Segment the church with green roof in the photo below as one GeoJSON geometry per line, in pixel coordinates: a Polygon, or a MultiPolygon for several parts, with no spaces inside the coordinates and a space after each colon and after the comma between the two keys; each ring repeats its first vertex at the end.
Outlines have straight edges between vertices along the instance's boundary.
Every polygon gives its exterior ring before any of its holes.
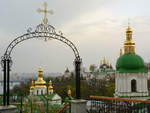
{"type": "Polygon", "coordinates": [[[126,31],[126,39],[124,43],[124,54],[122,53],[122,49],[120,49],[120,56],[117,61],[116,66],[115,83],[115,97],[121,97],[138,98],[143,98],[141,99],[148,97],[148,88],[147,83],[148,75],[148,71],[145,66],[144,61],[140,56],[135,53],[135,43],[132,38],[132,30],[129,25],[126,31]]]}

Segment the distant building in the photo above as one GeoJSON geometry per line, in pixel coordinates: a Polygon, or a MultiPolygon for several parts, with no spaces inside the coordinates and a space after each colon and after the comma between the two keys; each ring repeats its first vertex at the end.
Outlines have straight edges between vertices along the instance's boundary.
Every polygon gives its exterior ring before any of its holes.
{"type": "Polygon", "coordinates": [[[68,67],[67,67],[63,75],[63,77],[67,78],[71,77],[71,72],[70,72],[68,67]]]}
{"type": "Polygon", "coordinates": [[[148,71],[145,66],[143,59],[138,55],[135,52],[135,44],[133,40],[132,39],[132,29],[128,26],[127,30],[126,31],[126,40],[124,44],[124,53],[122,56],[122,49],[120,52],[120,56],[117,61],[116,66],[117,71],[115,77],[115,96],[118,97],[122,97],[137,98],[141,98],[143,99],[149,96],[148,91],[147,81],[148,75],[148,71]]]}
{"type": "Polygon", "coordinates": [[[94,72],[84,72],[82,76],[83,76],[84,79],[94,79],[92,78],[98,79],[102,79],[106,78],[106,76],[114,75],[115,73],[115,71],[112,66],[110,62],[104,57],[104,59],[100,61],[100,65],[96,68],[94,72]]]}
{"type": "Polygon", "coordinates": [[[110,62],[104,57],[104,59],[100,61],[100,65],[98,71],[99,72],[108,72],[113,70],[113,68],[110,62]]]}

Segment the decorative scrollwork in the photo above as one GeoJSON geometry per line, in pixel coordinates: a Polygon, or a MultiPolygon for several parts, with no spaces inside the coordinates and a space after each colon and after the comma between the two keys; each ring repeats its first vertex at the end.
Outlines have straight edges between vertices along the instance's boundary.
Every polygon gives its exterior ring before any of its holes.
{"type": "Polygon", "coordinates": [[[55,28],[52,26],[48,24],[44,25],[45,24],[39,24],[36,28],[35,32],[42,32],[55,33],[55,28]]]}
{"type": "Polygon", "coordinates": [[[46,41],[51,39],[55,39],[60,41],[68,45],[73,51],[76,59],[75,60],[81,61],[78,50],[77,49],[73,43],[71,41],[64,37],[62,32],[60,30],[57,35],[56,31],[55,33],[55,28],[52,26],[47,24],[46,28],[45,30],[45,25],[43,24],[39,24],[36,28],[34,32],[30,32],[33,30],[30,28],[26,31],[29,32],[23,35],[18,37],[11,42],[7,48],[4,55],[1,60],[1,64],[3,68],[4,67],[3,62],[4,59],[8,60],[7,59],[10,61],[10,66],[12,66],[12,61],[10,55],[11,57],[11,53],[15,46],[19,44],[21,42],[29,39],[36,38],[44,38],[45,40],[46,41]]]}
{"type": "Polygon", "coordinates": [[[30,26],[27,30],[27,33],[31,33],[32,32],[32,28],[30,26]]]}
{"type": "Polygon", "coordinates": [[[63,35],[62,31],[58,31],[58,32],[62,37],[63,35]]]}
{"type": "Polygon", "coordinates": [[[3,69],[4,67],[4,56],[2,56],[1,59],[1,65],[3,69]]]}
{"type": "Polygon", "coordinates": [[[13,62],[10,56],[9,55],[5,55],[1,57],[1,65],[3,69],[4,67],[4,60],[8,60],[6,61],[10,60],[9,61],[10,68],[12,66],[13,62]]]}

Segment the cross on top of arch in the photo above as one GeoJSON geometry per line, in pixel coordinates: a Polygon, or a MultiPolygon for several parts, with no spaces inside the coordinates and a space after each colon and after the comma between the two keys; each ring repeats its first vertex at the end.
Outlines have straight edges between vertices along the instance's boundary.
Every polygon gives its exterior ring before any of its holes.
{"type": "Polygon", "coordinates": [[[37,8],[39,9],[36,10],[40,13],[44,13],[44,17],[43,22],[45,26],[45,28],[48,22],[47,15],[48,13],[52,15],[54,13],[53,10],[47,10],[47,2],[44,2],[44,9],[37,8]]]}

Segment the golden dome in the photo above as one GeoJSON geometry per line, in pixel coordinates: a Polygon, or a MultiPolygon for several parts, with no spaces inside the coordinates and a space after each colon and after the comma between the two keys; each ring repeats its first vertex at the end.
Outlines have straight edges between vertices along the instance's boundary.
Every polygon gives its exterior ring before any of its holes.
{"type": "Polygon", "coordinates": [[[71,96],[71,92],[70,87],[68,91],[68,96],[71,96]]]}
{"type": "Polygon", "coordinates": [[[128,28],[127,27],[126,32],[132,32],[132,30],[129,25],[128,28]]]}
{"type": "Polygon", "coordinates": [[[104,63],[108,62],[107,61],[106,57],[104,57],[104,63]]]}
{"type": "Polygon", "coordinates": [[[43,71],[41,65],[38,72],[38,79],[39,80],[35,81],[35,88],[46,88],[46,83],[43,79],[43,71]]]}
{"type": "Polygon", "coordinates": [[[34,90],[35,83],[32,79],[32,84],[30,88],[30,90],[34,91],[32,90],[34,90]]]}
{"type": "Polygon", "coordinates": [[[49,84],[48,91],[53,90],[52,81],[50,79],[49,84]]]}

